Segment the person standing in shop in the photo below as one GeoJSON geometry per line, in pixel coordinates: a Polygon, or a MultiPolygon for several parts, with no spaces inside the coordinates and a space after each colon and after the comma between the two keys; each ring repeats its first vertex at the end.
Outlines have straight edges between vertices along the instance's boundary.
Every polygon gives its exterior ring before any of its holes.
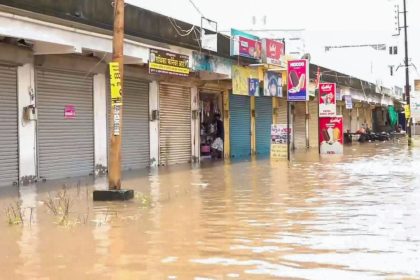
{"type": "Polygon", "coordinates": [[[220,114],[215,114],[216,126],[216,138],[221,138],[224,142],[224,125],[221,119],[221,118],[220,114]]]}
{"type": "Polygon", "coordinates": [[[212,158],[215,159],[221,159],[223,156],[223,152],[224,132],[224,126],[222,121],[221,120],[220,114],[215,114],[215,123],[216,129],[215,138],[212,144],[212,158]]]}

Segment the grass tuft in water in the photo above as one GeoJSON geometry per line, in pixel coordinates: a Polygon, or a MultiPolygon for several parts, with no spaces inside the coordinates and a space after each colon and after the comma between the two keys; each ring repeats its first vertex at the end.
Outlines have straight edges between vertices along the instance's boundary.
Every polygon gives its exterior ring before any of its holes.
{"type": "Polygon", "coordinates": [[[15,225],[23,225],[24,223],[24,211],[21,207],[21,202],[18,201],[14,204],[12,204],[7,207],[5,211],[7,219],[8,224],[12,226],[15,225]]]}
{"type": "Polygon", "coordinates": [[[144,194],[136,191],[135,196],[136,201],[140,202],[141,206],[141,208],[152,208],[154,207],[154,203],[152,197],[149,195],[144,194]]]}
{"type": "Polygon", "coordinates": [[[68,226],[69,224],[69,217],[71,205],[71,200],[69,196],[65,185],[63,189],[63,190],[58,192],[54,195],[48,194],[48,198],[45,202],[45,204],[53,215],[58,218],[58,224],[62,226],[68,226]]]}

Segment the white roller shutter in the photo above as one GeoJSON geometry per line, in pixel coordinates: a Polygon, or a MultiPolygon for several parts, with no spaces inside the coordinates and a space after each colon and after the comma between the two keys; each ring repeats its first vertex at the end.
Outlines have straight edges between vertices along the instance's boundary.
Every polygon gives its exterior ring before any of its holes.
{"type": "Polygon", "coordinates": [[[93,80],[92,76],[88,76],[84,73],[55,70],[37,69],[36,74],[36,84],[38,115],[38,139],[39,177],[43,179],[54,179],[72,177],[93,174],[94,170],[94,122],[93,99],[93,80]],[[75,119],[64,119],[64,110],[66,106],[74,106],[76,114],[75,119]]]}
{"type": "Polygon", "coordinates": [[[293,122],[294,136],[294,140],[295,148],[297,149],[301,149],[306,148],[306,128],[305,121],[306,109],[305,102],[295,102],[294,105],[295,109],[294,110],[294,118],[293,122]]]}
{"type": "Polygon", "coordinates": [[[18,135],[17,88],[17,71],[16,67],[0,66],[0,144],[0,186],[7,186],[18,182],[18,135]]]}
{"type": "Polygon", "coordinates": [[[159,88],[160,123],[159,132],[159,139],[160,145],[159,149],[160,157],[159,161],[160,165],[167,165],[191,162],[191,92],[190,88],[175,85],[161,84],[159,88]]]}
{"type": "Polygon", "coordinates": [[[318,106],[319,108],[318,102],[316,97],[315,100],[309,102],[309,135],[310,147],[313,148],[317,148],[319,144],[319,126],[318,119],[319,113],[318,106]]]}

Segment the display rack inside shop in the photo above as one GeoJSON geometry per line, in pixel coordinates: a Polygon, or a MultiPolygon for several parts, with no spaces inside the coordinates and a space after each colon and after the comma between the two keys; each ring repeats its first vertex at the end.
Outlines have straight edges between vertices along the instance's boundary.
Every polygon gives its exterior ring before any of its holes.
{"type": "Polygon", "coordinates": [[[205,159],[206,158],[211,158],[212,154],[212,145],[216,138],[217,132],[217,125],[215,120],[217,114],[221,115],[218,103],[218,95],[210,94],[200,94],[200,122],[201,126],[200,128],[201,146],[201,157],[205,159]]]}

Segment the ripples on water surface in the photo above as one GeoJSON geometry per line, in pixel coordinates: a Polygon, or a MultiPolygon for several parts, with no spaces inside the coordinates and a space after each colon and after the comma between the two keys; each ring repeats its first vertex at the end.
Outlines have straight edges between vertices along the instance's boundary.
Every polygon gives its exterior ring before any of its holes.
{"type": "Polygon", "coordinates": [[[45,201],[61,188],[62,183],[50,183],[0,191],[0,207],[4,209],[20,198],[25,212],[24,225],[9,226],[3,213],[0,222],[0,279],[273,279],[420,279],[420,148],[410,150],[399,144],[371,144],[360,146],[347,147],[345,158],[319,158],[312,153],[298,156],[288,169],[286,163],[277,163],[266,160],[226,164],[220,163],[206,164],[201,168],[174,167],[145,173],[128,173],[124,185],[137,189],[137,200],[124,204],[92,203],[91,194],[94,183],[98,188],[106,184],[102,177],[95,182],[83,180],[78,188],[76,182],[68,182],[68,194],[72,199],[69,221],[65,226],[60,226],[48,210],[45,201]]]}

